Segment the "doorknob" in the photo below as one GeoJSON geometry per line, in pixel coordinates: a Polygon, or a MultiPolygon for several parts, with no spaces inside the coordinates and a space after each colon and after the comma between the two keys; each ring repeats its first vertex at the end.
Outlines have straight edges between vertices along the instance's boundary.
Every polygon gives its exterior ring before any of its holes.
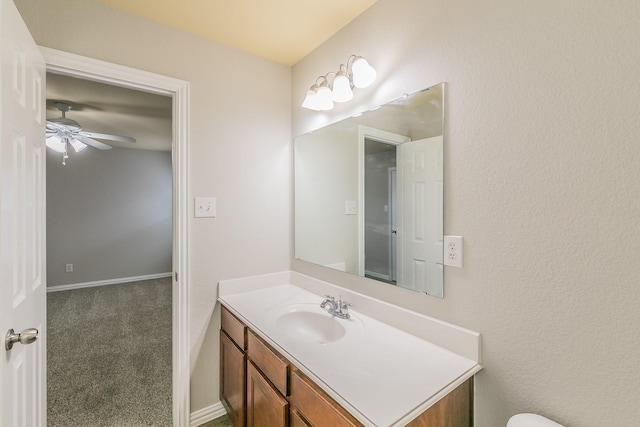
{"type": "Polygon", "coordinates": [[[14,344],[18,342],[25,345],[30,344],[37,340],[38,334],[38,330],[34,328],[24,329],[20,334],[16,334],[13,329],[9,329],[5,337],[5,348],[7,351],[11,350],[14,344]]]}

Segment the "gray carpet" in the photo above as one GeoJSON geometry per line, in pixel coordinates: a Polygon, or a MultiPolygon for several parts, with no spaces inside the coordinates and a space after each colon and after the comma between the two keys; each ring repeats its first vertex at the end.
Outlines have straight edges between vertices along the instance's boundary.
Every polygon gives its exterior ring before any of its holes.
{"type": "Polygon", "coordinates": [[[48,343],[47,348],[48,365],[47,408],[48,426],[97,426],[172,426],[171,379],[172,375],[171,356],[171,278],[48,293],[47,300],[48,343]]]}

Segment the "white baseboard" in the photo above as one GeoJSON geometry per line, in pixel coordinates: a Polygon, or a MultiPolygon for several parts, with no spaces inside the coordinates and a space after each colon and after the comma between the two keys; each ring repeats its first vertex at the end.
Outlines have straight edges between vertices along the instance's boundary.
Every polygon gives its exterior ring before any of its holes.
{"type": "Polygon", "coordinates": [[[191,413],[190,418],[190,427],[197,427],[205,423],[215,419],[222,416],[226,414],[226,411],[223,406],[221,402],[219,402],[213,405],[212,405],[191,413]]]}
{"type": "Polygon", "coordinates": [[[147,280],[162,278],[171,277],[172,273],[168,272],[166,273],[162,273],[139,276],[122,278],[111,279],[88,282],[63,285],[47,286],[47,292],[63,291],[68,290],[100,286],[147,280]]]}

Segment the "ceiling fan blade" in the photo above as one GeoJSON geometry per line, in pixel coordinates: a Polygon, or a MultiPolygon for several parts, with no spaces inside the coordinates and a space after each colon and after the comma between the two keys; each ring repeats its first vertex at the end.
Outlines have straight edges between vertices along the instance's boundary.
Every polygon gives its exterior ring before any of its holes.
{"type": "Polygon", "coordinates": [[[108,134],[81,131],[78,135],[94,138],[106,140],[110,140],[124,142],[134,143],[137,141],[131,137],[108,134]]]}
{"type": "Polygon", "coordinates": [[[50,121],[47,120],[46,125],[47,128],[53,130],[62,130],[64,131],[68,129],[64,126],[54,122],[50,121]]]}
{"type": "Polygon", "coordinates": [[[75,138],[76,139],[81,142],[87,145],[97,148],[101,150],[107,150],[112,148],[111,146],[107,145],[88,137],[81,135],[76,135],[75,138]]]}

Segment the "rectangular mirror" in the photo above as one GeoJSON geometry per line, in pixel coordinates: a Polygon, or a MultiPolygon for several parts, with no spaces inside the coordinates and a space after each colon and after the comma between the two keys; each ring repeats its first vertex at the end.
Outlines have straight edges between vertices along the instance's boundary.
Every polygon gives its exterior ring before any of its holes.
{"type": "Polygon", "coordinates": [[[438,297],[443,297],[443,163],[444,82],[369,111],[295,138],[295,256],[299,259],[438,297]]]}

